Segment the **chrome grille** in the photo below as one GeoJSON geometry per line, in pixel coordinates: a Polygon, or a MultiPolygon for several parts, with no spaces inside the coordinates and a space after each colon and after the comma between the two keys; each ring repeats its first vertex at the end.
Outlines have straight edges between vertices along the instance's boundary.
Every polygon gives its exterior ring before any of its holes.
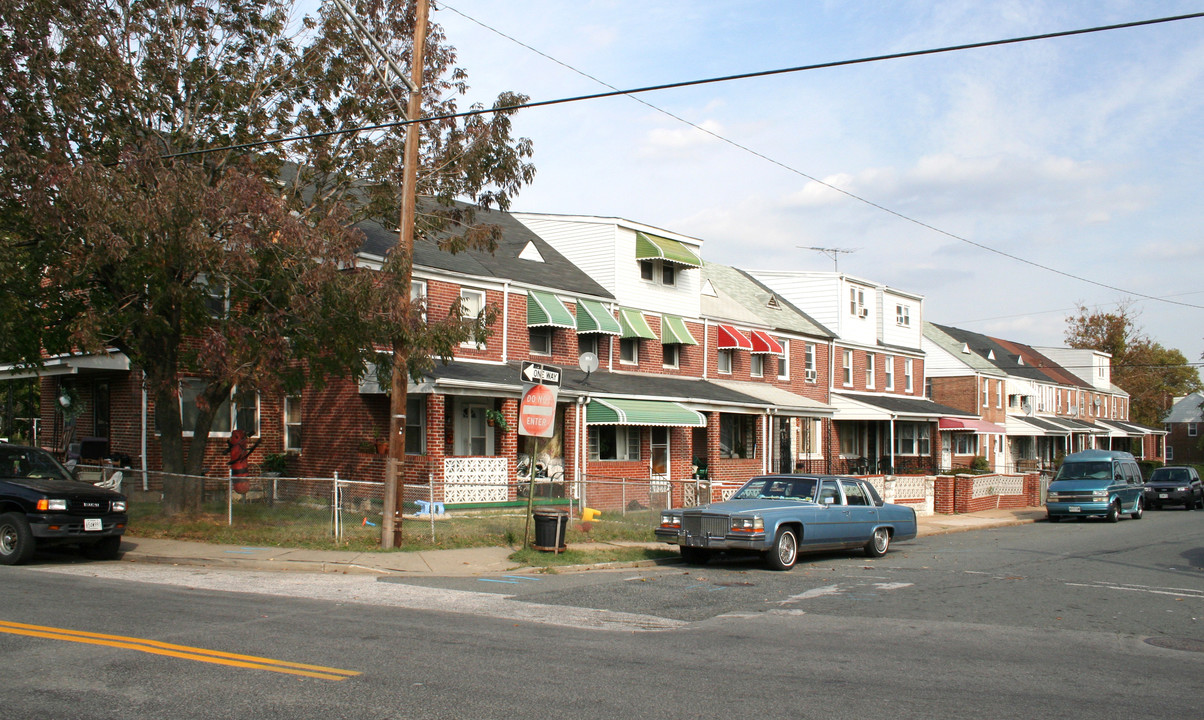
{"type": "Polygon", "coordinates": [[[703,515],[699,514],[685,514],[683,518],[683,528],[686,534],[690,536],[725,537],[730,526],[730,521],[728,516],[703,515]]]}

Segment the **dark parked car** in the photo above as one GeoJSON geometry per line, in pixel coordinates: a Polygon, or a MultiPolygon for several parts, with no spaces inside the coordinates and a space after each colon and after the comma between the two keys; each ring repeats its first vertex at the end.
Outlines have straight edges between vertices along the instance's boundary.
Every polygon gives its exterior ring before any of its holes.
{"type": "Polygon", "coordinates": [[[1184,466],[1169,466],[1154,469],[1144,489],[1146,506],[1155,509],[1165,505],[1183,505],[1187,511],[1199,507],[1204,509],[1204,487],[1195,468],[1184,466]]]}
{"type": "Polygon", "coordinates": [[[885,503],[871,484],[859,478],[830,476],[771,475],[752,478],[727,501],[690,508],[666,510],[655,533],[659,540],[680,546],[682,558],[688,562],[705,563],[713,553],[728,551],[753,551],[763,553],[770,569],[787,570],[794,565],[800,552],[862,548],[868,557],[880,557],[886,553],[892,541],[910,540],[917,535],[916,511],[907,506],[885,503]]]}
{"type": "Polygon", "coordinates": [[[121,539],[127,525],[126,498],[119,493],[78,480],[62,465],[49,454],[37,448],[0,443],[0,564],[13,565],[28,561],[35,549],[35,545],[72,544],[80,546],[88,556],[97,559],[114,559],[119,555],[121,539]]]}

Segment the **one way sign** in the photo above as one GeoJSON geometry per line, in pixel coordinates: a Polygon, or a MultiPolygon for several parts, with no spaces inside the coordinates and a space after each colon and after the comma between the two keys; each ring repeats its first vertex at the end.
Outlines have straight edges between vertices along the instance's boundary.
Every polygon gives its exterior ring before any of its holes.
{"type": "Polygon", "coordinates": [[[561,384],[561,376],[562,372],[561,368],[528,361],[524,361],[521,367],[520,376],[523,381],[528,383],[558,386],[561,384]]]}

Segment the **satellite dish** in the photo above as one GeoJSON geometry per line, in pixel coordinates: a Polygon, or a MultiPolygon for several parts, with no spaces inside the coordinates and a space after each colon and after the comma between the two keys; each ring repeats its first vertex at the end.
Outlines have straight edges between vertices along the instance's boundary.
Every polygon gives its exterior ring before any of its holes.
{"type": "Polygon", "coordinates": [[[586,373],[586,379],[588,379],[589,375],[599,367],[599,358],[595,353],[586,351],[579,356],[579,368],[586,373]]]}
{"type": "Polygon", "coordinates": [[[1022,408],[1025,414],[1031,416],[1033,413],[1033,406],[1031,400],[1025,399],[1022,405],[1022,408]]]}

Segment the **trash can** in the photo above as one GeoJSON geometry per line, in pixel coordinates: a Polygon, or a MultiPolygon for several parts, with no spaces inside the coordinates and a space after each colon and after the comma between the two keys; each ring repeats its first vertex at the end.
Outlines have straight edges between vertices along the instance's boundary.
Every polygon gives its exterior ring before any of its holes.
{"type": "Polygon", "coordinates": [[[568,511],[560,508],[540,508],[533,511],[534,525],[534,540],[532,547],[538,550],[559,552],[566,548],[565,537],[570,518],[568,511]]]}

